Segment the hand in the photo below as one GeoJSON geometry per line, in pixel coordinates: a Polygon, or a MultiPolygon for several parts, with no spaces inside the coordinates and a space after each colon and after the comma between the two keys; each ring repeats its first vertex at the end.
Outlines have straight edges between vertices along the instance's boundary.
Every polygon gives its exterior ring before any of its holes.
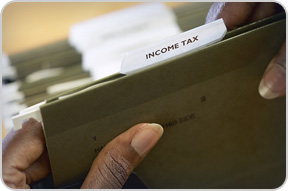
{"type": "MultiPolygon", "coordinates": [[[[253,22],[270,16],[285,10],[279,5],[275,3],[254,3],[250,2],[244,3],[238,3],[232,2],[230,3],[214,3],[209,11],[206,19],[206,23],[213,21],[222,17],[228,30],[231,30],[239,27],[245,24],[253,22]]],[[[272,99],[277,97],[286,96],[286,43],[284,42],[281,47],[279,51],[275,56],[270,62],[260,82],[259,88],[259,92],[261,96],[267,99],[272,99]]]]}
{"type": "MultiPolygon", "coordinates": [[[[142,123],[131,128],[114,139],[104,147],[94,161],[88,174],[81,188],[121,188],[133,170],[144,158],[151,149],[157,142],[163,133],[163,128],[157,124],[150,124],[142,123]]],[[[24,123],[22,129],[16,131],[11,130],[2,142],[2,176],[6,185],[12,188],[30,188],[30,185],[46,177],[51,171],[47,152],[45,144],[45,139],[41,124],[34,119],[30,119],[24,123]]]]}

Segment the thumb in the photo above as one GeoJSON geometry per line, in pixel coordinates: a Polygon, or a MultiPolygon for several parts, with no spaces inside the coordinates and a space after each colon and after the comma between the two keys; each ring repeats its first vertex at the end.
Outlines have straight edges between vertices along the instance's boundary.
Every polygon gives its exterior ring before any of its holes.
{"type": "Polygon", "coordinates": [[[264,74],[259,86],[259,91],[260,95],[266,99],[271,99],[283,96],[287,95],[286,94],[286,43],[284,42],[279,51],[271,61],[264,74]]]}
{"type": "Polygon", "coordinates": [[[163,129],[159,124],[154,124],[142,123],[134,126],[114,139],[104,147],[97,157],[94,161],[88,174],[81,188],[101,188],[105,189],[114,188],[122,188],[122,187],[133,170],[144,158],[157,142],[163,134],[163,129]]]}

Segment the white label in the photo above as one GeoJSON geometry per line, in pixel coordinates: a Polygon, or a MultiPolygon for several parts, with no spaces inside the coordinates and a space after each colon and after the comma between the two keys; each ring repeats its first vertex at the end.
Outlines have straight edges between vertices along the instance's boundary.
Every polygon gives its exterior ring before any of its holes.
{"type": "Polygon", "coordinates": [[[178,30],[179,28],[176,22],[176,18],[172,10],[161,3],[145,3],[139,5],[120,10],[82,22],[76,24],[71,27],[69,37],[69,42],[77,48],[81,52],[92,48],[98,46],[102,48],[107,44],[113,45],[119,43],[119,41],[126,41],[134,40],[134,36],[143,37],[139,34],[150,30],[174,24],[178,30]]]}
{"type": "Polygon", "coordinates": [[[121,38],[114,44],[108,44],[101,46],[93,48],[94,49],[87,50],[83,53],[82,62],[84,69],[90,71],[93,78],[95,80],[103,78],[103,77],[111,75],[115,73],[119,73],[120,71],[122,60],[122,55],[126,53],[137,49],[142,47],[159,41],[159,40],[181,33],[173,24],[168,26],[163,26],[162,28],[158,27],[151,30],[147,30],[131,36],[130,39],[125,38],[125,39],[121,38]]]}
{"type": "Polygon", "coordinates": [[[226,27],[222,19],[220,19],[215,21],[185,32],[179,34],[171,37],[150,45],[128,53],[124,55],[123,60],[121,67],[121,73],[128,74],[136,72],[143,69],[151,67],[169,60],[201,49],[207,46],[217,42],[221,40],[225,35],[227,31],[226,27]]]}
{"type": "Polygon", "coordinates": [[[25,80],[27,83],[31,83],[39,81],[45,79],[54,77],[59,76],[63,73],[64,69],[65,68],[47,68],[49,69],[44,69],[36,71],[32,73],[27,76],[26,76],[25,80]]]}
{"type": "Polygon", "coordinates": [[[59,93],[70,90],[79,86],[89,83],[93,81],[91,77],[87,78],[84,78],[76,80],[68,81],[69,82],[64,82],[56,84],[49,86],[48,86],[46,90],[47,94],[51,95],[59,93]]]}

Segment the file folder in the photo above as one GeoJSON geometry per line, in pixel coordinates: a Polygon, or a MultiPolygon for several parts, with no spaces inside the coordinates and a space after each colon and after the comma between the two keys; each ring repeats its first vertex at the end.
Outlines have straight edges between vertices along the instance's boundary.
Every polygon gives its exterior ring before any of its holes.
{"type": "Polygon", "coordinates": [[[51,44],[38,48],[28,51],[16,54],[9,56],[10,61],[12,66],[15,67],[18,79],[24,79],[28,75],[35,71],[40,70],[46,68],[51,68],[65,66],[70,66],[76,64],[81,64],[81,54],[77,53],[75,49],[68,44],[67,40],[66,40],[51,44]]]}
{"type": "Polygon", "coordinates": [[[83,180],[86,176],[93,161],[100,151],[109,141],[135,124],[143,122],[152,122],[161,124],[164,128],[164,133],[162,138],[135,171],[149,188],[276,188],[283,184],[286,176],[286,102],[284,97],[273,100],[265,100],[258,94],[258,85],[267,65],[279,49],[285,38],[285,14],[281,14],[250,24],[227,33],[226,37],[220,42],[197,51],[138,72],[128,75],[117,74],[80,87],[47,100],[39,109],[45,131],[46,141],[54,182],[57,187],[62,187],[83,180]]]}

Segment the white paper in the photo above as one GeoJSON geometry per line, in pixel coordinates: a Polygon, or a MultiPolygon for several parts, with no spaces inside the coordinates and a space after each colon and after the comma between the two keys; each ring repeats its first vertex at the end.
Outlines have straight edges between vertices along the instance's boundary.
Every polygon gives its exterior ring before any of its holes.
{"type": "Polygon", "coordinates": [[[78,51],[82,52],[96,46],[104,46],[105,44],[116,43],[118,40],[127,38],[129,40],[135,40],[134,35],[148,31],[172,24],[175,24],[177,29],[180,29],[176,23],[176,19],[174,14],[171,9],[167,7],[161,3],[146,3],[140,5],[134,6],[118,11],[117,11],[82,22],[76,24],[71,27],[69,37],[69,41],[72,45],[76,47],[78,51]]]}

